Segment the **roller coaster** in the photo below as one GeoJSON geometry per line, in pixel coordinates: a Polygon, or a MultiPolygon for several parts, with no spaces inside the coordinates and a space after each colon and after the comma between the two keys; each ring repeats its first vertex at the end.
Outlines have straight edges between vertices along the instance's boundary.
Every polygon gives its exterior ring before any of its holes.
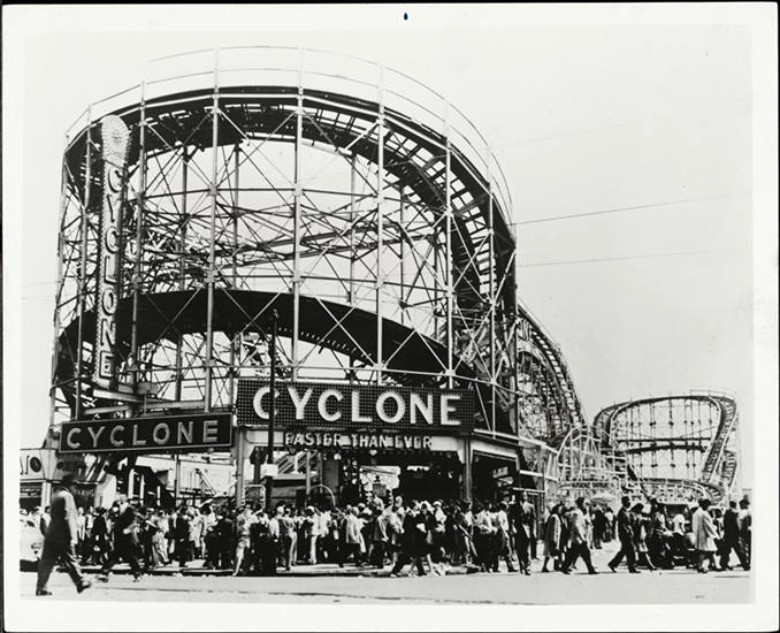
{"type": "Polygon", "coordinates": [[[739,419],[736,403],[732,397],[721,393],[695,392],[687,395],[677,395],[641,399],[613,405],[598,412],[594,422],[594,433],[600,440],[604,449],[613,449],[624,456],[647,496],[663,499],[680,501],[704,496],[718,502],[734,494],[738,479],[738,459],[737,436],[739,419]]]}
{"type": "MultiPolygon", "coordinates": [[[[560,468],[560,482],[581,478],[583,466],[620,479],[641,468],[642,443],[625,434],[624,413],[634,407],[614,407],[598,414],[594,428],[587,420],[560,349],[518,298],[512,204],[505,176],[482,135],[462,112],[438,93],[405,74],[359,58],[306,49],[261,46],[199,51],[156,60],[144,81],[89,106],[68,131],[62,166],[59,255],[51,397],[52,427],[68,419],[104,419],[131,414],[232,410],[239,378],[269,376],[268,335],[274,313],[281,341],[276,347],[278,376],[294,380],[313,379],[469,389],[475,393],[477,435],[542,443],[558,456],[543,467],[560,468]],[[117,203],[106,208],[108,191],[114,185],[117,203]],[[115,291],[103,296],[108,282],[115,291]]],[[[728,480],[734,455],[719,430],[697,475],[703,486],[722,486],[728,480]]],[[[714,400],[723,413],[729,408],[726,400],[714,400]]]]}

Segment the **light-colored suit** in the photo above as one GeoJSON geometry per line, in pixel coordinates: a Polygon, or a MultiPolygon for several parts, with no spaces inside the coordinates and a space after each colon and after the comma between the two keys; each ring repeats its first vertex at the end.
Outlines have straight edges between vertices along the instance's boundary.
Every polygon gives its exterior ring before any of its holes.
{"type": "Polygon", "coordinates": [[[692,516],[692,529],[695,539],[696,549],[700,551],[709,552],[716,552],[717,548],[714,540],[717,534],[713,520],[710,514],[700,507],[692,516]]]}

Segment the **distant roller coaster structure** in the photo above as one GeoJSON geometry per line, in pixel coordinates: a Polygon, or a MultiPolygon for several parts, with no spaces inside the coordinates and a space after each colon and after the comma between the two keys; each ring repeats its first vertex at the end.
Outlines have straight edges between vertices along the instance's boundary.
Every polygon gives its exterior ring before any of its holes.
{"type": "Polygon", "coordinates": [[[603,451],[613,450],[623,456],[635,479],[639,480],[646,494],[660,499],[675,500],[705,497],[717,502],[732,495],[739,482],[739,468],[737,438],[739,419],[736,401],[729,395],[711,392],[694,392],[689,394],[645,398],[613,405],[598,412],[594,422],[594,435],[599,438],[603,451]]]}

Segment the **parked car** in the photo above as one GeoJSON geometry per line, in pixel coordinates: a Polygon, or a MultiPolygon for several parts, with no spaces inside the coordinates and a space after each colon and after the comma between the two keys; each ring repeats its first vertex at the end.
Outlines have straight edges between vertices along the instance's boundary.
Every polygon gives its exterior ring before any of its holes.
{"type": "Polygon", "coordinates": [[[22,517],[20,528],[20,561],[22,570],[37,568],[43,545],[43,536],[38,525],[34,525],[22,517]]]}

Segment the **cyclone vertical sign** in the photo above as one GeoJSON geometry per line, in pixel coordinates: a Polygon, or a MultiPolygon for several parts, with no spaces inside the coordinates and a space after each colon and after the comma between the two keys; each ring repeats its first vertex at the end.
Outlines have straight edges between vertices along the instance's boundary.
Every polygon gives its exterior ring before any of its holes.
{"type": "Polygon", "coordinates": [[[99,225],[99,252],[93,380],[94,384],[106,388],[113,387],[115,370],[116,316],[119,299],[118,293],[119,257],[120,241],[119,236],[125,166],[129,143],[129,130],[120,117],[109,115],[101,119],[101,137],[103,172],[102,183],[102,206],[99,225]]]}

